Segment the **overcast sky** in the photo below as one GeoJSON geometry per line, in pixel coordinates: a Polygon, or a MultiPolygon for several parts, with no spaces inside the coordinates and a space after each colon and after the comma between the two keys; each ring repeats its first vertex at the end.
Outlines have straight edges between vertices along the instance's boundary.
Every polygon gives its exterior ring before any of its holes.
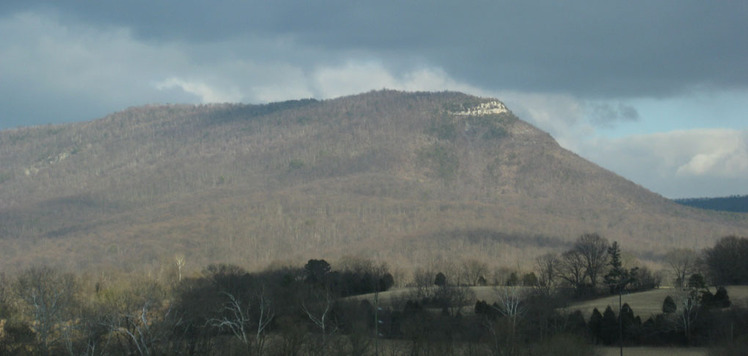
{"type": "Polygon", "coordinates": [[[126,108],[151,103],[264,102],[311,97],[325,99],[383,88],[409,90],[452,90],[498,98],[523,119],[552,134],[565,147],[653,191],[672,198],[748,194],[748,8],[748,1],[437,1],[300,1],[26,1],[4,0],[0,4],[0,129],[95,119],[126,108]]]}

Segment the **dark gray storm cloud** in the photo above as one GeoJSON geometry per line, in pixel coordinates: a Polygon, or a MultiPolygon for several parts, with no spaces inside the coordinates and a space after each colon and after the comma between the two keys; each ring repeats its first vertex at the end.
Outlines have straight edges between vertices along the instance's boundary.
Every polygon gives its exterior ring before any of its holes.
{"type": "MultiPolygon", "coordinates": [[[[531,2],[479,1],[465,2],[448,1],[364,2],[338,1],[196,1],[38,2],[32,3],[11,1],[0,8],[4,13],[26,9],[57,11],[64,17],[102,27],[117,26],[129,28],[138,39],[155,43],[180,41],[194,43],[241,39],[246,36],[289,39],[299,44],[335,54],[344,51],[360,51],[374,54],[395,64],[399,61],[421,62],[443,68],[454,77],[484,88],[567,93],[592,98],[668,96],[706,87],[731,89],[748,87],[748,47],[743,44],[748,31],[748,2],[680,1],[670,0],[625,2],[559,1],[531,2]]],[[[236,48],[236,55],[251,54],[252,48],[236,48]]],[[[314,58],[297,58],[312,64],[314,58]]]]}
{"type": "Polygon", "coordinates": [[[615,105],[610,103],[593,103],[589,105],[589,117],[591,122],[596,125],[603,127],[613,127],[617,122],[626,121],[630,122],[639,120],[639,114],[635,107],[621,103],[615,105]]]}

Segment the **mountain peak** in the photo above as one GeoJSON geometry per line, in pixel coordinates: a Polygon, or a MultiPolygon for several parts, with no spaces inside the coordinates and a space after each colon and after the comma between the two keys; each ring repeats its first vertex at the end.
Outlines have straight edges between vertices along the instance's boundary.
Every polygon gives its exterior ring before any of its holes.
{"type": "Polygon", "coordinates": [[[501,101],[453,92],[402,92],[385,90],[321,101],[309,99],[265,104],[173,105],[132,108],[92,122],[0,132],[0,255],[3,267],[20,266],[37,261],[63,264],[79,260],[83,266],[150,264],[180,252],[200,266],[216,260],[259,268],[277,260],[303,261],[364,252],[405,268],[448,254],[459,254],[501,265],[525,264],[540,253],[562,248],[584,232],[597,232],[645,259],[655,260],[670,247],[681,246],[703,247],[728,234],[747,235],[748,220],[745,216],[710,213],[679,206],[560,147],[551,136],[516,117],[501,101]]]}

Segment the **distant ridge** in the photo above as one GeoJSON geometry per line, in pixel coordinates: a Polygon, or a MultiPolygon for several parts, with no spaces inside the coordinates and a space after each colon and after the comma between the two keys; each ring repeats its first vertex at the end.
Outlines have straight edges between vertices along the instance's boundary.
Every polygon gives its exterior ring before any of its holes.
{"type": "Polygon", "coordinates": [[[363,254],[406,270],[440,261],[483,260],[493,266],[531,266],[536,255],[561,250],[582,233],[595,232],[620,243],[624,251],[654,262],[671,247],[709,247],[720,237],[731,234],[748,236],[748,219],[745,214],[718,213],[681,206],[561,148],[551,136],[516,117],[500,100],[450,92],[404,92],[385,90],[321,101],[309,99],[267,104],[155,105],[131,108],[95,121],[0,131],[0,268],[17,268],[38,262],[77,268],[158,268],[179,253],[196,269],[215,261],[261,269],[271,263],[300,263],[312,258],[334,259],[353,254],[363,254]]]}
{"type": "Polygon", "coordinates": [[[680,204],[703,209],[732,212],[739,212],[744,213],[748,212],[748,195],[739,196],[738,194],[733,196],[725,197],[703,198],[692,198],[674,199],[675,202],[680,204]]]}

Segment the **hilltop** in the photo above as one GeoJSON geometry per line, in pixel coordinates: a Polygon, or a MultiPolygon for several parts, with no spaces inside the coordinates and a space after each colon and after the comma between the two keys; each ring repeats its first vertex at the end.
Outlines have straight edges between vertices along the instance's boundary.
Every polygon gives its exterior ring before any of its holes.
{"type": "Polygon", "coordinates": [[[493,266],[529,266],[534,255],[564,249],[581,233],[596,232],[643,259],[656,261],[669,247],[708,247],[727,234],[748,235],[748,215],[705,211],[679,205],[565,150],[548,134],[521,120],[497,99],[481,98],[453,92],[419,93],[380,91],[328,100],[300,100],[268,104],[156,105],[132,108],[89,122],[0,131],[0,267],[6,269],[39,262],[85,269],[100,266],[135,268],[156,265],[181,253],[195,269],[215,260],[259,268],[278,261],[299,263],[311,258],[335,259],[344,255],[365,255],[406,269],[442,260],[481,259],[493,266]]]}

